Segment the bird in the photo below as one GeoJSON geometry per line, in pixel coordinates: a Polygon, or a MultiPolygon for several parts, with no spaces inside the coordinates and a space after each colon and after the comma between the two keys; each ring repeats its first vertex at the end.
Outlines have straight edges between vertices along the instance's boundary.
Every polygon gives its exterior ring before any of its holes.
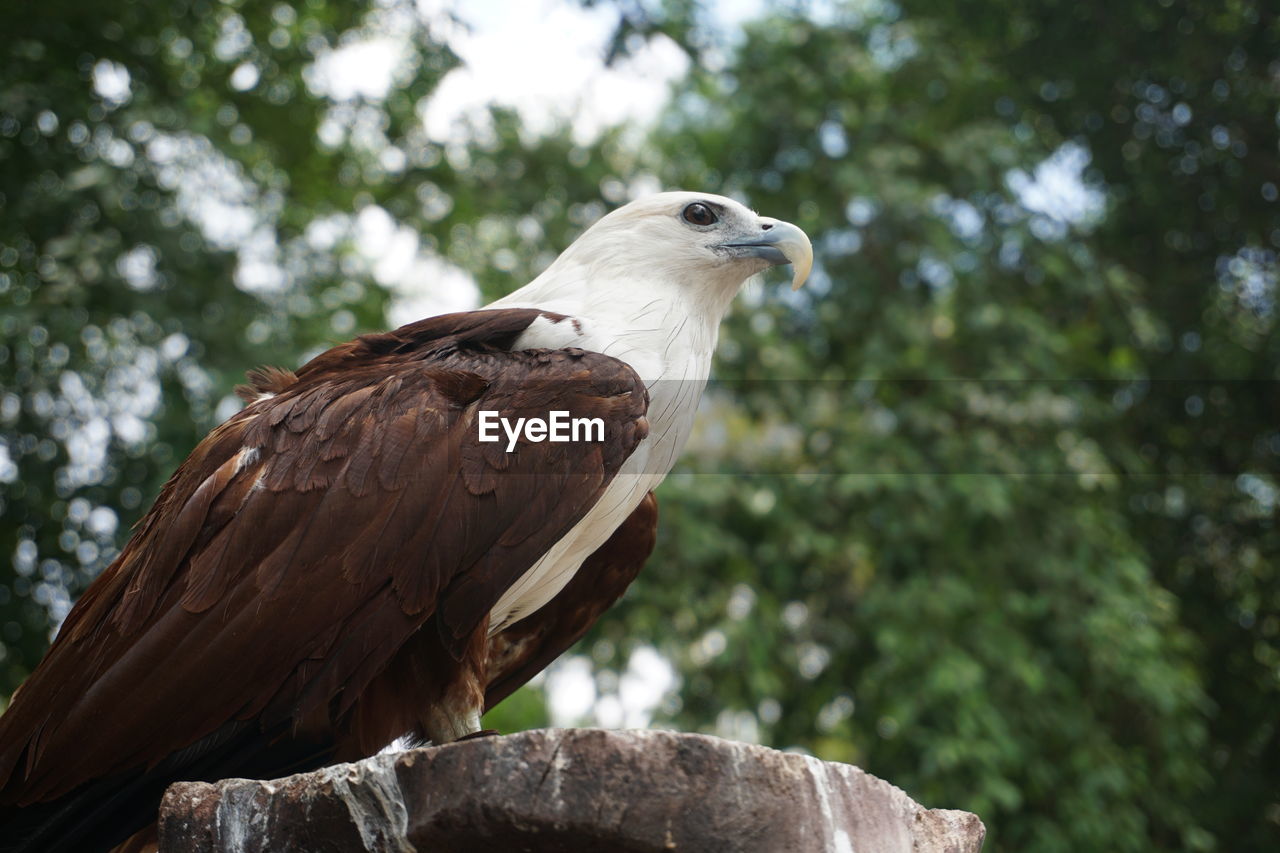
{"type": "Polygon", "coordinates": [[[655,491],[682,452],[710,372],[722,319],[744,282],[773,265],[792,264],[794,289],[809,276],[814,254],[804,230],[716,194],[665,191],[629,202],[595,222],[534,280],[483,308],[431,317],[334,346],[295,370],[261,368],[248,372],[243,408],[211,431],[171,476],[119,555],[79,598],[44,657],[0,716],[0,851],[94,851],[151,838],[163,790],[174,781],[238,777],[273,778],[374,754],[394,741],[441,744],[482,734],[480,717],[569,648],[628,587],[654,547],[658,517],[655,491]],[[554,440],[566,417],[597,429],[554,440]]]}

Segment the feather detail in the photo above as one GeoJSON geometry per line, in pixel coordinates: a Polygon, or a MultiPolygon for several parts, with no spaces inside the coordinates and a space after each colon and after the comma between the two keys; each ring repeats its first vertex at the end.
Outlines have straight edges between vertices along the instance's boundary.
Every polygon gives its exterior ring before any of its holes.
{"type": "Polygon", "coordinates": [[[285,391],[297,381],[296,375],[291,371],[271,366],[265,366],[251,370],[246,373],[247,384],[235,386],[234,392],[247,403],[252,403],[285,391]]]}
{"type": "Polygon", "coordinates": [[[449,732],[457,708],[482,705],[488,612],[498,597],[583,517],[643,437],[647,399],[642,381],[627,365],[601,354],[505,350],[541,312],[514,308],[440,317],[335,347],[298,370],[250,373],[258,399],[212,432],[171,479],[121,555],[84,594],[47,656],[0,719],[0,803],[50,801],[94,780],[164,763],[227,724],[250,719],[260,731],[294,730],[324,739],[368,743],[403,723],[449,732]],[[602,445],[522,444],[517,453],[495,455],[478,440],[474,412],[494,407],[514,417],[541,416],[552,401],[580,415],[605,418],[609,441],[602,445]],[[370,686],[406,648],[427,671],[405,670],[399,706],[387,688],[370,686]],[[367,690],[377,708],[356,713],[367,690]],[[426,719],[422,701],[446,716],[426,719]]]}

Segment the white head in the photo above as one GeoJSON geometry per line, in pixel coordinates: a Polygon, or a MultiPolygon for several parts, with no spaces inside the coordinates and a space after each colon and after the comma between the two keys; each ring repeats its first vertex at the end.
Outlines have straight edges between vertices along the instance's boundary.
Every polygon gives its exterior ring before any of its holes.
{"type": "Polygon", "coordinates": [[[659,282],[681,289],[701,303],[725,307],[746,279],[770,266],[789,263],[794,266],[793,287],[800,287],[812,266],[812,248],[805,232],[788,222],[760,216],[732,199],[707,193],[667,192],[638,199],[608,214],[586,231],[531,285],[531,289],[562,292],[562,286],[583,286],[590,289],[629,284],[634,287],[659,282]]]}

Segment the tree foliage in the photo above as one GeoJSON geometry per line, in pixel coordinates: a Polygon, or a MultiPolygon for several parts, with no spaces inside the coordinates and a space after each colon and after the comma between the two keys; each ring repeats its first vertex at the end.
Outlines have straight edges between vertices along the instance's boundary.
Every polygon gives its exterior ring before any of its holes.
{"type": "MultiPolygon", "coordinates": [[[[503,110],[463,142],[427,138],[420,122],[435,86],[455,64],[445,25],[399,3],[270,5],[155,2],[99,4],[91,14],[47,3],[14,13],[0,91],[1,506],[0,648],[5,690],[30,671],[72,595],[105,563],[176,462],[210,425],[242,369],[263,362],[291,364],[322,345],[383,324],[392,283],[354,245],[361,215],[376,210],[421,235],[422,250],[466,269],[490,297],[525,281],[637,180],[735,194],[813,235],[820,265],[806,291],[752,285],[728,321],[702,427],[679,471],[664,485],[660,548],[629,596],[584,642],[604,691],[615,687],[633,648],[651,644],[673,660],[682,680],[659,720],[859,763],[931,805],[973,809],[988,822],[990,850],[1270,849],[1277,842],[1280,613],[1275,519],[1280,415],[1275,305],[1280,224],[1277,128],[1280,22],[1259,3],[844,3],[773,14],[733,35],[706,29],[694,4],[620,4],[616,55],[645,38],[675,37],[695,60],[663,120],[644,137],[615,131],[584,147],[566,130],[533,137],[503,110]],[[374,33],[394,32],[409,49],[387,97],[336,94],[314,75],[330,51],[374,33]],[[221,234],[206,218],[213,201],[239,230],[221,234]]],[[[521,691],[493,715],[499,728],[546,722],[542,694],[521,691]]]]}

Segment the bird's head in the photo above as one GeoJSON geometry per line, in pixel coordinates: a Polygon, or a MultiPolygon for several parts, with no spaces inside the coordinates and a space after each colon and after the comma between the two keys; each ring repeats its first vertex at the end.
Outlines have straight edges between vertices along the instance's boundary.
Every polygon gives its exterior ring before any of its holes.
{"type": "Polygon", "coordinates": [[[665,192],[638,199],[608,214],[582,235],[565,255],[576,259],[591,258],[623,276],[645,270],[692,287],[737,288],[752,275],[774,265],[789,264],[793,265],[793,288],[798,288],[807,277],[814,259],[809,239],[801,229],[787,222],[762,216],[730,198],[706,193],[665,192]]]}

